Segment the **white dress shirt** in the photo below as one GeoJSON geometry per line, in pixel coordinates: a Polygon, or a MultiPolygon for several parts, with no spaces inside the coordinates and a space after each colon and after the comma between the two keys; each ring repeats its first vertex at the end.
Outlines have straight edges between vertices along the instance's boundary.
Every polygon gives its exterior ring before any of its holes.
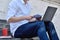
{"type": "MultiPolygon", "coordinates": [[[[8,10],[7,14],[8,12],[7,17],[7,22],[11,17],[15,17],[26,16],[30,14],[31,8],[28,2],[25,6],[25,4],[23,0],[12,0],[9,4],[8,9],[8,10]]],[[[17,28],[20,26],[29,22],[28,20],[23,20],[18,22],[12,23],[10,23],[10,30],[13,36],[14,36],[14,34],[17,28]]]]}

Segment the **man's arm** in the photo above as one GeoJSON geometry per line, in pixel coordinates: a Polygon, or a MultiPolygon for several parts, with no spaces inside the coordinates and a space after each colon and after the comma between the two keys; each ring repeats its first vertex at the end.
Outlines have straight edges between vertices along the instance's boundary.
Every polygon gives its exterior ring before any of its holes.
{"type": "Polygon", "coordinates": [[[32,18],[32,16],[23,16],[19,17],[12,17],[8,20],[9,24],[11,22],[14,22],[12,23],[20,21],[25,20],[31,20],[32,18]]]}

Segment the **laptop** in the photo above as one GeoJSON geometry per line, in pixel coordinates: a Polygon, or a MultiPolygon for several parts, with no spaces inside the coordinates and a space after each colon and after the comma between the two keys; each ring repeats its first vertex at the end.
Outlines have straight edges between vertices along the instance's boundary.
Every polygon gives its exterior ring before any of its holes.
{"type": "Polygon", "coordinates": [[[57,8],[49,6],[48,7],[42,19],[44,21],[51,21],[52,20],[57,9],[57,8]]]}

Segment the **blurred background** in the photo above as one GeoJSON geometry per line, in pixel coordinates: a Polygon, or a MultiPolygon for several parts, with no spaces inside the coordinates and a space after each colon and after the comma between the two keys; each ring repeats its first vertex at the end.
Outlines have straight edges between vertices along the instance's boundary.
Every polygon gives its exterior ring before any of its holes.
{"type": "MultiPolygon", "coordinates": [[[[55,27],[56,30],[60,40],[60,0],[31,0],[28,2],[30,2],[32,6],[31,15],[38,14],[44,15],[45,12],[48,6],[58,7],[56,8],[58,8],[56,12],[52,21],[54,23],[55,27]]],[[[0,0],[0,20],[6,20],[6,16],[8,8],[8,5],[11,0],[0,0]]],[[[2,26],[0,26],[1,29],[2,27],[2,26]]],[[[3,26],[3,28],[4,27],[6,26],[3,26]]],[[[0,24],[1,24],[1,23],[0,22],[0,24]]]]}

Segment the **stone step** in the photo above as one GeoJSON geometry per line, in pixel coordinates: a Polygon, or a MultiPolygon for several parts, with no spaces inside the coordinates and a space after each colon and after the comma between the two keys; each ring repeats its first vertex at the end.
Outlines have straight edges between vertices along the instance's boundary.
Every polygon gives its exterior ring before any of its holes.
{"type": "Polygon", "coordinates": [[[30,38],[13,38],[10,36],[0,36],[0,40],[39,40],[39,38],[38,37],[30,38]]]}
{"type": "Polygon", "coordinates": [[[32,40],[34,39],[24,38],[25,39],[20,38],[0,38],[0,40],[32,40]]]}
{"type": "Polygon", "coordinates": [[[40,40],[38,39],[32,39],[24,38],[26,39],[16,38],[0,38],[0,40],[40,40]]]}
{"type": "Polygon", "coordinates": [[[0,40],[22,40],[19,38],[2,38],[4,39],[0,38],[0,40]]]}

